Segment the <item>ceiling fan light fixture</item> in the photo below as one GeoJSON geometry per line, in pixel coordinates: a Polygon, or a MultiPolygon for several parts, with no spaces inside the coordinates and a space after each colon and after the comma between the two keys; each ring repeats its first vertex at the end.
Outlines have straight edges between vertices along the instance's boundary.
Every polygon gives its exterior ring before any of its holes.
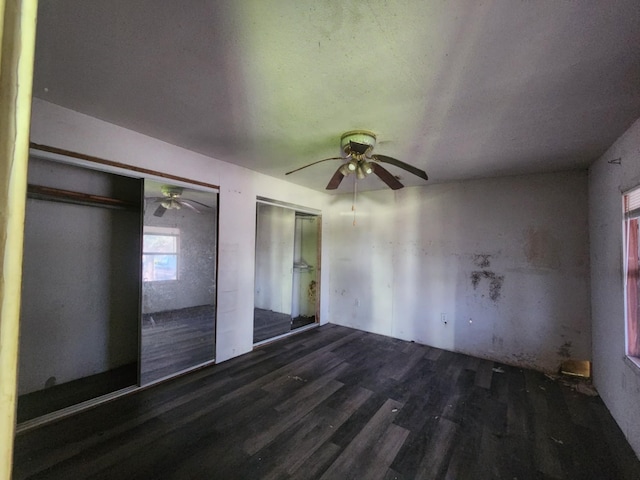
{"type": "Polygon", "coordinates": [[[179,210],[181,207],[180,203],[173,198],[169,198],[159,203],[166,209],[169,210],[174,209],[179,210]]]}
{"type": "Polygon", "coordinates": [[[351,172],[351,170],[349,168],[349,164],[343,164],[340,168],[339,170],[342,175],[345,176],[349,175],[351,172]]]}
{"type": "Polygon", "coordinates": [[[357,161],[355,160],[351,160],[347,165],[348,170],[351,172],[353,172],[357,170],[357,161]]]}
{"type": "Polygon", "coordinates": [[[362,162],[361,160],[360,166],[365,175],[365,176],[370,174],[374,171],[373,170],[371,163],[365,160],[363,160],[362,162]]]}

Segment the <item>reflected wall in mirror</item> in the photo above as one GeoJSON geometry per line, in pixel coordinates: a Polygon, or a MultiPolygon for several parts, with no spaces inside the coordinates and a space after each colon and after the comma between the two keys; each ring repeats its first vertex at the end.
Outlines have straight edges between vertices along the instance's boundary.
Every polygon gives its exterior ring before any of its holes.
{"type": "Polygon", "coordinates": [[[141,180],[30,157],[28,177],[29,185],[25,220],[18,390],[18,423],[136,384],[138,375],[138,320],[139,316],[141,180]]]}
{"type": "Polygon", "coordinates": [[[254,323],[253,342],[258,343],[287,333],[292,330],[317,322],[317,278],[319,259],[319,216],[298,211],[294,209],[269,203],[257,202],[256,234],[256,253],[254,323]]]}
{"type": "Polygon", "coordinates": [[[317,297],[318,291],[317,283],[319,226],[319,216],[296,211],[295,224],[294,258],[293,281],[292,316],[292,330],[316,322],[317,297]]]}
{"type": "Polygon", "coordinates": [[[217,212],[217,192],[157,182],[147,179],[144,183],[144,215],[142,261],[141,380],[143,385],[214,360],[215,346],[215,315],[217,212]]]}

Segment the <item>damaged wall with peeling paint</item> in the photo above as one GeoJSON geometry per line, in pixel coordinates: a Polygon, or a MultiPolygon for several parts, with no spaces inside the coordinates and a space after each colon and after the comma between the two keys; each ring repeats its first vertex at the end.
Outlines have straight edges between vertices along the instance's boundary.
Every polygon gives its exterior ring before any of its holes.
{"type": "Polygon", "coordinates": [[[589,170],[589,213],[591,256],[591,283],[593,346],[593,376],[595,385],[602,398],[624,433],[636,454],[640,457],[640,369],[625,359],[625,312],[623,274],[622,203],[622,193],[640,184],[640,118],[610,148],[589,170]],[[620,158],[620,164],[609,162],[620,158]]]}
{"type": "Polygon", "coordinates": [[[566,358],[589,360],[591,351],[587,206],[587,172],[566,172],[487,179],[363,193],[357,197],[356,226],[352,226],[352,195],[342,195],[333,203],[329,225],[331,246],[329,314],[332,322],[507,363],[555,372],[566,358]]]}

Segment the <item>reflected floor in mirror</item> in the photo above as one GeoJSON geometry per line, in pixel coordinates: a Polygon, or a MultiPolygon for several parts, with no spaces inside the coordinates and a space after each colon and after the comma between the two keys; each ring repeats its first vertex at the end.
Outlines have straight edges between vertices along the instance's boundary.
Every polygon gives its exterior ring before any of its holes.
{"type": "Polygon", "coordinates": [[[285,334],[296,329],[310,324],[315,323],[315,316],[299,316],[292,320],[290,314],[281,313],[263,309],[254,308],[254,321],[253,342],[256,343],[285,334]]]}
{"type": "Polygon", "coordinates": [[[203,305],[199,306],[160,312],[143,314],[142,329],[141,381],[142,385],[212,360],[215,354],[215,305],[203,305]]]}

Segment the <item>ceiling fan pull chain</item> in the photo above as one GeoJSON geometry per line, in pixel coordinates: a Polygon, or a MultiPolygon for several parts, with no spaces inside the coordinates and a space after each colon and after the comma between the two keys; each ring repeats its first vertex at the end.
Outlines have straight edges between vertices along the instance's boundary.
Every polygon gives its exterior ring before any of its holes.
{"type": "Polygon", "coordinates": [[[353,216],[353,226],[356,226],[356,211],[357,191],[357,178],[358,177],[354,176],[354,193],[352,206],[353,216]]]}

